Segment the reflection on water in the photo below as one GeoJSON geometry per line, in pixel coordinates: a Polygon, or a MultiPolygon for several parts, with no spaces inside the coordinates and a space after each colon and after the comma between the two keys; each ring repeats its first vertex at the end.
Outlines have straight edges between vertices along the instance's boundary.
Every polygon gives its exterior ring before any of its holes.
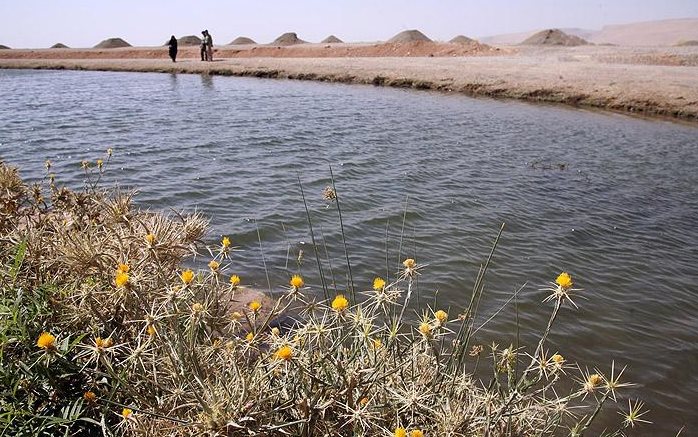
{"type": "Polygon", "coordinates": [[[205,88],[212,89],[213,87],[213,78],[211,75],[205,74],[200,74],[201,82],[202,86],[205,88]]]}
{"type": "MultiPolygon", "coordinates": [[[[698,429],[693,405],[698,401],[698,380],[693,371],[698,363],[698,303],[696,296],[698,189],[698,128],[574,110],[369,87],[187,75],[76,72],[0,71],[0,158],[22,167],[24,177],[41,178],[44,159],[51,159],[65,183],[81,184],[80,160],[98,158],[108,146],[116,151],[106,182],[138,187],[140,206],[156,209],[199,210],[211,218],[214,239],[229,233],[239,250],[231,267],[260,288],[267,289],[257,230],[272,284],[284,285],[302,248],[306,259],[301,267],[310,284],[317,282],[298,180],[302,181],[318,239],[326,243],[337,288],[346,287],[347,277],[336,208],[327,208],[321,192],[330,183],[329,166],[333,168],[339,193],[354,279],[360,289],[369,289],[374,276],[396,271],[399,260],[409,255],[428,265],[419,280],[419,300],[428,304],[437,290],[440,304],[458,312],[466,303],[478,270],[502,221],[507,224],[486,283],[486,293],[482,306],[482,322],[501,306],[516,288],[526,283],[518,299],[522,341],[528,345],[545,326],[551,309],[538,289],[562,271],[570,271],[581,288],[579,310],[563,309],[549,347],[592,368],[607,372],[613,359],[617,366],[630,365],[625,376],[641,384],[628,394],[647,401],[655,427],[640,429],[639,435],[674,435],[682,424],[698,429]]],[[[515,308],[508,307],[478,335],[481,343],[516,341],[515,308]]],[[[620,416],[609,411],[602,419],[615,424],[620,416]]]]}

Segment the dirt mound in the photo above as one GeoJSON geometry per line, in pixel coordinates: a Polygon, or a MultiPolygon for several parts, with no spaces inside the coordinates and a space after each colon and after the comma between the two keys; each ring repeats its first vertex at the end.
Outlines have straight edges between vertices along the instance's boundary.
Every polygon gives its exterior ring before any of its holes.
{"type": "Polygon", "coordinates": [[[675,46],[679,47],[686,46],[698,46],[698,40],[682,40],[675,44],[675,46]]]}
{"type": "Polygon", "coordinates": [[[94,48],[109,49],[113,48],[132,47],[129,43],[124,40],[120,38],[110,38],[104,40],[98,44],[94,46],[94,48]]]}
{"type": "MultiPolygon", "coordinates": [[[[202,39],[195,35],[187,35],[189,36],[184,36],[177,39],[178,47],[181,46],[200,46],[202,39]]],[[[169,43],[169,39],[168,41],[163,45],[168,45],[169,43]]]]}
{"type": "Polygon", "coordinates": [[[3,45],[0,44],[0,49],[7,50],[5,49],[10,49],[10,47],[3,45]]]}
{"type": "Polygon", "coordinates": [[[250,38],[242,36],[240,36],[235,39],[228,44],[231,45],[240,45],[257,44],[255,41],[250,38]]]}
{"type": "Polygon", "coordinates": [[[475,40],[462,35],[458,35],[449,41],[451,43],[467,45],[476,44],[479,42],[475,40]]]}
{"type": "Polygon", "coordinates": [[[273,41],[270,45],[285,46],[307,43],[301,39],[300,40],[295,32],[289,32],[283,34],[273,41]]]}
{"type": "Polygon", "coordinates": [[[407,30],[397,34],[387,41],[390,43],[395,43],[418,42],[431,42],[432,40],[418,30],[407,30]]]}
{"type": "Polygon", "coordinates": [[[343,43],[343,41],[338,38],[334,35],[331,35],[320,42],[326,44],[331,43],[343,43]]]}
{"type": "Polygon", "coordinates": [[[62,48],[69,48],[68,46],[62,43],[57,43],[53,45],[49,48],[55,49],[62,48]]]}
{"type": "Polygon", "coordinates": [[[558,29],[547,29],[532,35],[520,43],[522,45],[542,45],[565,46],[577,46],[590,44],[585,40],[576,36],[567,34],[558,29]]]}

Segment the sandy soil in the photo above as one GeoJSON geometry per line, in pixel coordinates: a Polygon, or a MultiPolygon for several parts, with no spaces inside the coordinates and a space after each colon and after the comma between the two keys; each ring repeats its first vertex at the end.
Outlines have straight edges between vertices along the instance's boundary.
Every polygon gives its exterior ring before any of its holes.
{"type": "Polygon", "coordinates": [[[104,50],[88,49],[9,50],[0,52],[0,68],[33,68],[198,73],[341,82],[457,92],[471,95],[522,99],[531,101],[552,102],[658,116],[665,116],[698,122],[698,47],[645,48],[588,46],[578,47],[504,47],[497,49],[478,46],[473,47],[442,43],[412,43],[406,44],[309,44],[281,48],[268,46],[219,46],[212,63],[198,61],[198,48],[182,48],[177,64],[166,60],[167,48],[135,48],[104,50]]]}

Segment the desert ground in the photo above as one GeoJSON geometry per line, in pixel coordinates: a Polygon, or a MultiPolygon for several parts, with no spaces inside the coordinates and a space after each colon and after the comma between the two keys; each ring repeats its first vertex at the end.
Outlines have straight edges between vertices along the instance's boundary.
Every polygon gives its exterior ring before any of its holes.
{"type": "Polygon", "coordinates": [[[0,50],[0,68],[63,69],[188,73],[327,81],[434,90],[472,95],[564,104],[698,122],[698,47],[641,47],[590,45],[574,46],[544,46],[461,44],[426,41],[349,44],[344,43],[280,45],[229,45],[216,47],[213,62],[201,62],[197,46],[181,46],[176,64],[169,60],[166,47],[131,47],[104,49],[73,49],[69,48],[0,50]]]}

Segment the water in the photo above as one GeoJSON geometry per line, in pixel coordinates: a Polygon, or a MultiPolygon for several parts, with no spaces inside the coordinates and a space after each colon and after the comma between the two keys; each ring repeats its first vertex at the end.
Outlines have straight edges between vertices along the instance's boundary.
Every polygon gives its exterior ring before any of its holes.
{"type": "MultiPolygon", "coordinates": [[[[374,276],[386,274],[386,241],[391,274],[407,254],[428,265],[419,280],[423,303],[438,290],[439,307],[450,307],[453,315],[467,303],[475,276],[502,222],[507,223],[488,279],[482,322],[500,307],[517,287],[527,283],[519,297],[521,336],[530,347],[544,327],[551,309],[538,289],[566,269],[584,289],[578,310],[564,309],[550,338],[550,349],[606,373],[613,359],[638,386],[625,394],[646,400],[654,426],[640,429],[638,435],[674,435],[682,425],[698,429],[694,406],[698,400],[698,307],[696,279],[698,255],[698,128],[691,126],[562,108],[370,87],[187,75],[87,72],[0,71],[0,158],[19,167],[27,181],[42,177],[44,159],[51,159],[60,180],[78,188],[82,181],[80,160],[100,158],[108,146],[115,150],[105,183],[139,188],[138,204],[156,210],[199,210],[212,219],[211,243],[228,234],[239,249],[229,272],[241,274],[245,283],[267,289],[262,250],[275,289],[286,282],[301,248],[306,253],[303,271],[309,283],[318,284],[298,179],[302,181],[318,238],[326,242],[337,284],[346,286],[346,268],[335,206],[327,208],[321,192],[330,182],[330,165],[336,178],[355,283],[359,289],[368,289],[374,276]]],[[[515,308],[507,307],[477,338],[486,345],[495,340],[508,345],[515,337],[515,308]]],[[[603,423],[617,423],[622,418],[611,410],[602,417],[603,423]]]]}

